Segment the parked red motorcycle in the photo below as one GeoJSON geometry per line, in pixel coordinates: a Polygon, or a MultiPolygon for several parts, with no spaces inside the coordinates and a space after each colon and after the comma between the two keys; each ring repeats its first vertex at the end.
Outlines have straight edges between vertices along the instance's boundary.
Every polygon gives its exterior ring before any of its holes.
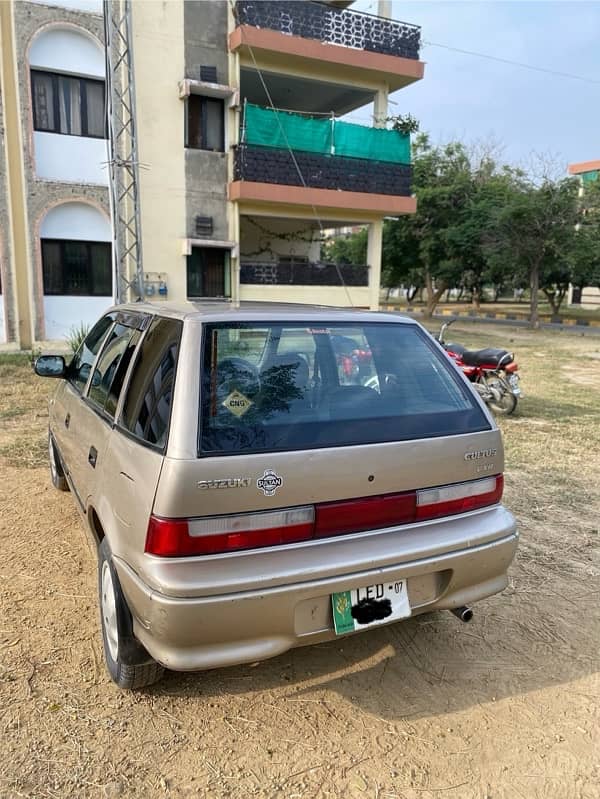
{"type": "Polygon", "coordinates": [[[507,415],[514,412],[519,398],[522,394],[519,384],[518,364],[514,360],[514,356],[512,352],[502,349],[488,348],[472,351],[457,343],[445,343],[444,338],[445,331],[455,320],[451,320],[443,325],[437,338],[439,342],[473,385],[484,401],[496,412],[507,415]]]}

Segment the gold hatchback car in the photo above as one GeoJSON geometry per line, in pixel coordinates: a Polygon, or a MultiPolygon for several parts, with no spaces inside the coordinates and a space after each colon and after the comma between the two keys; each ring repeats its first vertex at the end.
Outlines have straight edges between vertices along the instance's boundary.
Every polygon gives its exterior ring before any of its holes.
{"type": "Polygon", "coordinates": [[[464,620],[470,619],[469,604],[503,590],[519,538],[512,515],[502,506],[503,452],[500,432],[487,409],[435,340],[417,323],[398,315],[307,306],[143,303],[115,307],[97,321],[68,366],[61,356],[41,356],[36,363],[37,375],[62,378],[50,403],[49,452],[52,481],[59,490],[71,489],[98,551],[99,591],[104,652],[110,676],[122,688],[138,688],[155,682],[166,669],[199,670],[261,660],[301,645],[320,642],[433,610],[451,609],[464,620]]]}

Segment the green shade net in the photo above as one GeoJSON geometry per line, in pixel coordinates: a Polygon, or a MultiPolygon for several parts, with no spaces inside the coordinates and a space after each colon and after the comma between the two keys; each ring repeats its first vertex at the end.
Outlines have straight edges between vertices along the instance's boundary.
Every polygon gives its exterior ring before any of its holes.
{"type": "Polygon", "coordinates": [[[288,149],[319,153],[325,155],[333,155],[406,164],[411,163],[410,142],[410,135],[382,128],[372,128],[325,118],[313,118],[285,111],[264,108],[248,103],[245,108],[245,143],[282,149],[288,149]]]}
{"type": "Polygon", "coordinates": [[[349,123],[336,121],[334,131],[335,155],[344,156],[397,163],[410,164],[410,135],[383,128],[370,128],[349,123]]]}
{"type": "Polygon", "coordinates": [[[318,119],[303,116],[283,111],[277,111],[256,106],[248,103],[245,110],[245,143],[266,146],[282,149],[292,149],[327,154],[331,153],[332,131],[331,120],[326,118],[318,119]]]}

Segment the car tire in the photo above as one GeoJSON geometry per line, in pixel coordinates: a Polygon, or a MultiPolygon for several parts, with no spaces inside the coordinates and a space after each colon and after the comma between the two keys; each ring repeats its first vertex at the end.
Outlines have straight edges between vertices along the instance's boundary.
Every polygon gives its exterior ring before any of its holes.
{"type": "Polygon", "coordinates": [[[58,490],[66,492],[70,490],[58,453],[51,434],[49,432],[48,437],[48,443],[49,461],[51,480],[54,487],[58,490]]]}
{"type": "Polygon", "coordinates": [[[133,633],[131,614],[123,594],[107,540],[103,538],[99,548],[98,573],[99,599],[103,647],[106,666],[111,677],[118,687],[124,689],[139,689],[156,683],[163,676],[164,668],[153,659],[135,637],[133,633]]]}

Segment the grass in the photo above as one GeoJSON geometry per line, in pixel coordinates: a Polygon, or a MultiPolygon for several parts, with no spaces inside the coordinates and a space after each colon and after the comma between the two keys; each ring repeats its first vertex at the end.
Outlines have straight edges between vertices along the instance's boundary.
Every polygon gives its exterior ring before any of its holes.
{"type": "Polygon", "coordinates": [[[46,432],[48,423],[47,402],[49,396],[56,388],[56,382],[39,378],[34,374],[31,364],[31,355],[27,353],[0,354],[0,455],[12,466],[27,468],[37,468],[47,463],[47,453],[46,432]]]}
{"type": "Polygon", "coordinates": [[[35,435],[26,434],[16,438],[8,444],[0,446],[0,456],[5,458],[9,466],[32,469],[46,466],[48,462],[48,447],[46,435],[40,436],[39,434],[35,435]]]}
{"type": "MultiPolygon", "coordinates": [[[[524,300],[520,303],[511,301],[488,302],[482,303],[478,312],[481,316],[487,313],[514,314],[518,317],[528,317],[530,312],[528,301],[524,300]]],[[[559,313],[560,319],[571,319],[581,321],[587,321],[600,320],[600,309],[573,307],[563,303],[559,313]]],[[[442,311],[466,313],[476,310],[475,306],[468,302],[463,301],[459,302],[453,301],[449,302],[440,302],[436,307],[435,313],[441,313],[442,311]]],[[[407,304],[405,298],[399,298],[381,299],[383,306],[389,305],[397,306],[399,310],[408,306],[419,309],[424,308],[426,303],[416,301],[407,304]]],[[[538,309],[540,316],[549,316],[553,313],[547,302],[540,302],[538,309]]]]}

